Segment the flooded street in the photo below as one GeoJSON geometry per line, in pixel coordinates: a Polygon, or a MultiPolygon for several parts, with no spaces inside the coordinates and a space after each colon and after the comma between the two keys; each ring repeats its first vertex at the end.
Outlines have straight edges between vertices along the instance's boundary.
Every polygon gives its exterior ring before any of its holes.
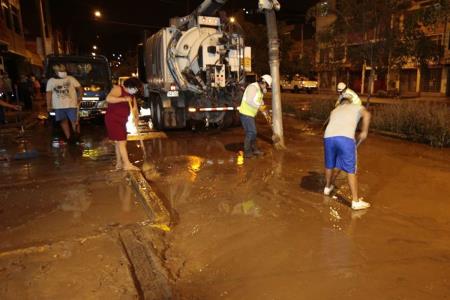
{"type": "MultiPolygon", "coordinates": [[[[126,173],[113,172],[111,150],[111,145],[103,138],[102,129],[93,126],[89,127],[93,134],[84,136],[82,145],[74,146],[54,144],[48,128],[40,126],[35,129],[34,134],[28,133],[24,140],[27,144],[28,152],[35,150],[39,156],[27,159],[4,161],[0,161],[0,172],[2,177],[0,199],[0,299],[135,299],[137,295],[135,288],[121,244],[117,239],[118,231],[128,226],[142,226],[147,220],[135,192],[126,180],[126,173]]],[[[14,135],[2,136],[3,143],[11,157],[23,150],[23,145],[17,141],[14,135]]]]}
{"type": "MultiPolygon", "coordinates": [[[[258,143],[265,154],[262,158],[244,159],[242,152],[243,129],[167,132],[167,138],[148,139],[145,144],[150,160],[156,167],[160,176],[150,183],[170,213],[172,222],[171,231],[164,233],[164,244],[161,248],[162,265],[168,272],[174,299],[448,299],[450,294],[450,192],[450,151],[373,135],[359,148],[358,159],[361,196],[373,206],[366,211],[352,211],[347,202],[349,192],[344,174],[338,180],[339,191],[332,197],[323,196],[323,150],[320,130],[291,118],[285,118],[286,151],[275,151],[271,145],[269,128],[260,121],[258,143]]],[[[125,172],[113,171],[114,159],[113,146],[105,139],[102,126],[86,125],[82,144],[74,147],[54,145],[48,129],[41,127],[27,139],[40,155],[34,159],[2,161],[0,171],[3,178],[0,199],[0,299],[59,299],[142,299],[118,237],[120,231],[129,228],[145,228],[149,220],[125,172]]],[[[142,166],[142,153],[138,142],[129,142],[131,160],[142,166]]],[[[1,137],[10,154],[22,147],[9,137],[1,137]]]]}
{"type": "Polygon", "coordinates": [[[161,178],[152,184],[162,193],[176,224],[168,236],[167,265],[174,279],[177,299],[447,299],[450,294],[450,197],[450,152],[425,146],[372,135],[359,150],[360,195],[373,206],[367,211],[352,211],[345,202],[349,193],[344,175],[340,177],[337,199],[323,196],[323,155],[321,133],[292,119],[285,119],[288,151],[275,153],[268,141],[271,132],[259,123],[261,133],[260,146],[266,153],[264,158],[245,160],[238,153],[243,135],[240,127],[222,132],[211,131],[199,133],[171,132],[168,139],[156,140],[147,143],[148,150],[161,173],[161,178]]]}

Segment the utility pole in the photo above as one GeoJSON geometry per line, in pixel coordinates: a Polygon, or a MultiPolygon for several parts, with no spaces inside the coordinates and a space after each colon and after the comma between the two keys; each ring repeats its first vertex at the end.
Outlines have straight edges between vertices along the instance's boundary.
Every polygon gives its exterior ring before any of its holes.
{"type": "Polygon", "coordinates": [[[259,0],[259,10],[265,14],[268,37],[269,60],[270,70],[272,78],[272,125],[273,135],[272,139],[276,149],[285,149],[282,116],[280,80],[279,68],[280,64],[280,58],[279,43],[275,10],[280,10],[280,5],[277,0],[259,0]]]}
{"type": "Polygon", "coordinates": [[[42,43],[42,49],[44,58],[47,54],[46,47],[46,38],[47,40],[45,29],[45,24],[44,11],[43,7],[42,0],[37,0],[38,9],[39,9],[40,24],[42,43]]]}

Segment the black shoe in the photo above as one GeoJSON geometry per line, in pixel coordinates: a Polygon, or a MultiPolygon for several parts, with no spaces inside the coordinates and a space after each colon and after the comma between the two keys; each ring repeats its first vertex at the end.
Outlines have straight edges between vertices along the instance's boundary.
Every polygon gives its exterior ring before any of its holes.
{"type": "Polygon", "coordinates": [[[76,136],[75,135],[71,135],[69,139],[67,139],[67,143],[70,145],[76,145],[78,140],[76,136]]]}
{"type": "Polygon", "coordinates": [[[252,153],[244,153],[244,158],[253,158],[254,157],[252,153]]]}
{"type": "Polygon", "coordinates": [[[264,154],[265,153],[259,150],[260,149],[256,149],[254,150],[253,151],[253,155],[258,156],[263,156],[264,154]]]}

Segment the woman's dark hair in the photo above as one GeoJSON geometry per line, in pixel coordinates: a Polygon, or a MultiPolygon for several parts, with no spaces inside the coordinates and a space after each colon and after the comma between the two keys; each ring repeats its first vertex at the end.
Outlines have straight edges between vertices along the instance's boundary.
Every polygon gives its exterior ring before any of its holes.
{"type": "Polygon", "coordinates": [[[142,88],[142,84],[140,80],[138,78],[134,77],[130,77],[124,81],[123,86],[127,88],[136,88],[140,90],[142,88]]]}

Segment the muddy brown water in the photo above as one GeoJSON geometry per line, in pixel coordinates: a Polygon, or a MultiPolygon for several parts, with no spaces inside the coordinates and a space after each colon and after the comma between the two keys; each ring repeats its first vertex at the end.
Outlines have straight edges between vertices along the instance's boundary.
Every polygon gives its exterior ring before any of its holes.
{"type": "MultiPolygon", "coordinates": [[[[166,234],[167,247],[164,253],[164,265],[169,270],[176,299],[448,299],[450,294],[450,183],[450,151],[373,135],[359,148],[360,195],[374,206],[366,211],[353,212],[345,202],[349,192],[343,175],[339,179],[338,199],[323,196],[323,154],[321,133],[309,125],[287,118],[284,123],[288,150],[276,153],[269,144],[271,132],[262,121],[257,124],[260,132],[259,145],[266,152],[263,158],[246,160],[238,153],[242,148],[243,133],[239,127],[221,131],[211,130],[198,133],[186,132],[168,132],[168,138],[145,141],[150,162],[154,163],[160,175],[152,184],[169,209],[174,222],[172,231],[166,234]]],[[[113,165],[112,147],[104,138],[104,132],[92,130],[81,147],[51,148],[50,137],[37,134],[31,139],[47,141],[34,143],[40,154],[37,160],[2,162],[0,174],[7,185],[2,185],[0,220],[0,250],[4,253],[48,244],[52,245],[46,252],[0,260],[1,294],[13,299],[14,292],[21,289],[25,296],[38,294],[48,298],[62,298],[66,289],[86,298],[134,298],[133,285],[117,244],[107,233],[109,228],[144,221],[145,215],[136,202],[133,192],[117,173],[109,172],[113,165]]],[[[142,153],[135,143],[129,143],[131,160],[142,165],[142,153]]]]}
{"type": "MultiPolygon", "coordinates": [[[[174,216],[175,226],[168,236],[168,248],[165,254],[166,266],[172,274],[176,299],[447,299],[450,294],[450,204],[450,152],[425,146],[372,135],[359,149],[360,195],[374,206],[366,211],[352,211],[345,202],[349,193],[344,176],[339,178],[338,199],[323,196],[323,154],[320,131],[288,118],[285,122],[287,151],[276,153],[264,138],[259,140],[260,146],[266,153],[263,158],[246,160],[238,154],[243,136],[240,127],[220,132],[213,131],[199,133],[179,132],[169,133],[169,139],[148,141],[147,148],[162,177],[152,184],[158,189],[174,216]]],[[[270,137],[270,130],[260,123],[260,135],[270,137]]]]}
{"type": "MultiPolygon", "coordinates": [[[[122,228],[129,226],[141,226],[148,221],[135,192],[126,179],[126,172],[114,172],[112,157],[114,152],[112,146],[106,139],[102,128],[84,127],[83,143],[77,146],[64,146],[52,147],[51,131],[43,126],[27,133],[26,139],[31,149],[36,149],[40,155],[31,159],[0,161],[0,175],[2,179],[0,183],[0,299],[136,299],[138,295],[128,265],[128,260],[117,237],[117,232],[122,228]]],[[[1,136],[0,144],[11,155],[23,150],[14,135],[1,136]]]]}

